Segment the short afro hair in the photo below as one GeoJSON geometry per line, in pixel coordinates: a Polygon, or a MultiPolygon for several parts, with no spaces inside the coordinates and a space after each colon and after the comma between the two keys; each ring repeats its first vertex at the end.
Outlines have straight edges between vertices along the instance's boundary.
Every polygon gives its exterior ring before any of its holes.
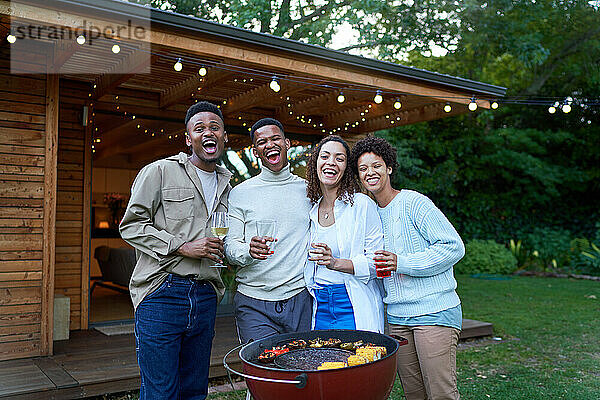
{"type": "Polygon", "coordinates": [[[386,167],[392,167],[392,172],[391,174],[393,177],[398,167],[397,156],[397,152],[395,148],[389,144],[389,142],[385,139],[373,136],[369,136],[357,142],[352,149],[349,163],[354,172],[358,175],[358,159],[365,153],[373,153],[382,158],[385,163],[386,167]]]}
{"type": "Polygon", "coordinates": [[[259,120],[251,127],[250,134],[251,141],[254,142],[254,135],[255,131],[265,126],[271,125],[275,125],[276,126],[280,129],[282,134],[285,136],[283,125],[278,120],[271,118],[264,118],[259,120]]]}
{"type": "Polygon", "coordinates": [[[201,112],[210,112],[215,114],[221,118],[222,122],[224,122],[224,118],[222,113],[219,107],[212,103],[205,101],[201,101],[194,104],[188,108],[185,119],[185,123],[186,127],[191,118],[195,115],[201,112]]]}

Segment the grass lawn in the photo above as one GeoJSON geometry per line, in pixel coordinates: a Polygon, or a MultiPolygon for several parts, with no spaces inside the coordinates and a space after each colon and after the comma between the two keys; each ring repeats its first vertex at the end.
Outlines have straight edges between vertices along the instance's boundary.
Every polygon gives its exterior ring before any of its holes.
{"type": "MultiPolygon", "coordinates": [[[[595,400],[600,399],[600,286],[599,282],[564,279],[515,277],[507,280],[485,280],[458,276],[458,291],[463,303],[464,317],[493,323],[496,337],[502,337],[502,342],[459,350],[457,358],[459,387],[462,399],[560,399],[595,400]]],[[[243,399],[242,392],[208,397],[211,399],[243,399]]],[[[390,399],[398,400],[403,398],[400,384],[397,380],[390,399]]]]}

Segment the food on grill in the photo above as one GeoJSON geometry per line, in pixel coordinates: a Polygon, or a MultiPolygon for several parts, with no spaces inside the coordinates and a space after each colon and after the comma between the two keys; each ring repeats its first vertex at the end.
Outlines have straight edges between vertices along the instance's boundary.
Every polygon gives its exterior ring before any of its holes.
{"type": "Polygon", "coordinates": [[[318,368],[317,366],[317,370],[325,370],[342,368],[347,367],[347,364],[343,362],[323,362],[318,368]]]}
{"type": "Polygon", "coordinates": [[[330,338],[324,342],[324,346],[329,347],[339,347],[341,344],[341,340],[336,338],[330,338]]]}
{"type": "Polygon", "coordinates": [[[276,355],[275,353],[269,350],[266,350],[258,356],[258,361],[262,363],[269,363],[273,361],[275,359],[276,355]]]}
{"type": "Polygon", "coordinates": [[[356,355],[362,356],[366,358],[370,362],[372,362],[378,360],[382,358],[381,350],[374,347],[361,347],[356,350],[356,355]]]}
{"type": "Polygon", "coordinates": [[[348,366],[354,366],[358,365],[365,364],[368,362],[368,359],[363,356],[359,355],[350,355],[347,360],[348,366]]]}
{"type": "Polygon", "coordinates": [[[308,346],[312,348],[320,348],[324,346],[324,341],[320,338],[315,338],[317,339],[309,340],[309,344],[308,346]]]}
{"type": "Polygon", "coordinates": [[[294,340],[288,343],[286,346],[291,350],[301,349],[306,347],[307,345],[306,341],[300,339],[298,340],[294,340]]]}
{"type": "Polygon", "coordinates": [[[343,350],[348,350],[353,351],[354,349],[354,343],[350,343],[352,342],[348,343],[342,343],[340,344],[340,348],[345,349],[343,350]]]}
{"type": "Polygon", "coordinates": [[[371,347],[376,349],[380,351],[381,353],[381,357],[385,357],[387,354],[387,350],[385,346],[381,346],[371,345],[366,347],[371,347]]]}
{"type": "Polygon", "coordinates": [[[360,340],[358,341],[353,343],[355,349],[356,349],[360,347],[364,346],[364,344],[362,340],[360,340]]]}
{"type": "Polygon", "coordinates": [[[258,357],[259,362],[263,363],[267,363],[272,362],[275,358],[275,357],[279,355],[290,351],[290,349],[285,346],[278,346],[270,349],[265,349],[258,357]]]}

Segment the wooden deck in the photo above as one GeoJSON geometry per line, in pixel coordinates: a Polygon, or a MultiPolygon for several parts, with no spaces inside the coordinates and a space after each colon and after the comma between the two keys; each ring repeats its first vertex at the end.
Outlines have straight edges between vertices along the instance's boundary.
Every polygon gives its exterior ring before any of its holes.
{"type": "MultiPolygon", "coordinates": [[[[137,389],[139,385],[139,374],[135,352],[135,341],[132,334],[108,336],[94,330],[87,331],[73,331],[69,340],[55,342],[55,356],[33,358],[0,362],[0,398],[8,398],[16,400],[72,399],[137,389]]],[[[210,377],[218,377],[226,375],[222,364],[222,358],[227,351],[238,345],[237,336],[232,316],[217,317],[216,326],[216,335],[213,343],[210,373],[210,377]]],[[[492,335],[492,323],[464,319],[461,339],[492,335]]],[[[229,360],[232,367],[240,367],[238,357],[232,355],[229,360]]]]}

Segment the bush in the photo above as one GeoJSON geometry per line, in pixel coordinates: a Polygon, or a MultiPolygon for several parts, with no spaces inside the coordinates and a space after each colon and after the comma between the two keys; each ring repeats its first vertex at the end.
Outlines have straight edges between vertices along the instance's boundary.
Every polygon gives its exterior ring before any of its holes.
{"type": "Polygon", "coordinates": [[[466,252],[465,256],[455,267],[456,273],[469,274],[481,273],[492,274],[510,274],[517,269],[517,261],[509,249],[502,245],[492,240],[480,240],[476,239],[466,243],[466,252]]]}
{"type": "Polygon", "coordinates": [[[569,230],[543,227],[535,227],[533,231],[526,236],[524,241],[528,248],[537,253],[543,265],[544,270],[552,267],[557,268],[561,268],[569,265],[569,258],[571,238],[571,234],[569,230]]]}

